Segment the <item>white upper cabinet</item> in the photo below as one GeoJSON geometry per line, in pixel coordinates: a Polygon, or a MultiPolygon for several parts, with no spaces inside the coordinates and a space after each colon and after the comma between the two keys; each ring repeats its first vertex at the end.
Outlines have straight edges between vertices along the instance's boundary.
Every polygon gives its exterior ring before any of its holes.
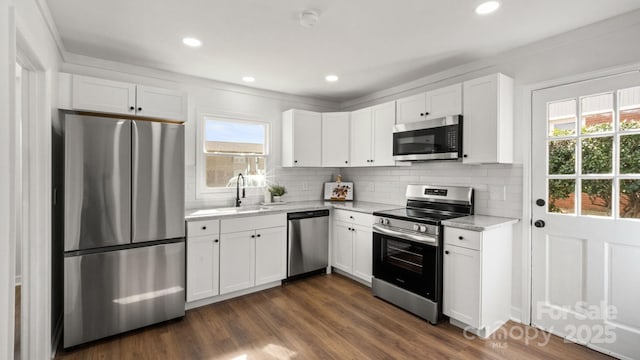
{"type": "Polygon", "coordinates": [[[351,152],[351,166],[391,166],[395,165],[392,152],[393,144],[393,127],[395,124],[395,102],[390,102],[355,111],[351,113],[351,152]]]}
{"type": "Polygon", "coordinates": [[[136,85],[136,115],[140,116],[167,119],[182,119],[186,120],[187,106],[186,98],[182,92],[178,91],[148,86],[136,85]]]}
{"type": "Polygon", "coordinates": [[[391,166],[395,165],[395,161],[393,157],[393,128],[396,123],[395,110],[395,102],[389,102],[372,107],[373,140],[372,141],[372,157],[371,166],[391,166]]]}
{"type": "Polygon", "coordinates": [[[136,85],[128,83],[83,76],[74,75],[72,84],[72,109],[79,110],[94,111],[117,114],[135,115],[136,97],[136,85]]]}
{"type": "Polygon", "coordinates": [[[282,159],[282,167],[320,167],[322,163],[322,120],[321,113],[301,110],[292,109],[284,112],[282,118],[283,122],[282,159]]]}
{"type": "Polygon", "coordinates": [[[462,103],[462,84],[458,83],[453,85],[427,92],[426,95],[426,113],[425,118],[429,119],[441,117],[449,115],[463,114],[462,103]]]}
{"type": "Polygon", "coordinates": [[[351,166],[357,167],[360,166],[370,166],[373,134],[372,114],[371,107],[351,112],[350,137],[350,150],[351,166]]]}
{"type": "Polygon", "coordinates": [[[462,114],[462,84],[458,83],[453,85],[400,99],[396,103],[396,120],[398,124],[416,122],[440,117],[448,115],[458,114],[462,114]]]}
{"type": "Polygon", "coordinates": [[[59,108],[66,109],[124,115],[132,115],[181,122],[187,120],[187,97],[185,93],[179,91],[140,85],[85,76],[60,73],[59,80],[59,108]]]}
{"type": "Polygon", "coordinates": [[[426,93],[421,93],[419,94],[400,99],[396,101],[397,112],[396,113],[396,119],[398,124],[416,122],[420,121],[425,120],[424,114],[426,110],[426,93]]]}
{"type": "Polygon", "coordinates": [[[337,112],[333,113],[322,113],[322,167],[344,167],[349,166],[350,123],[350,117],[348,112],[337,112]]]}
{"type": "Polygon", "coordinates": [[[513,163],[513,127],[514,105],[514,83],[513,79],[502,74],[498,73],[464,82],[463,125],[463,164],[495,163],[513,163]]]}

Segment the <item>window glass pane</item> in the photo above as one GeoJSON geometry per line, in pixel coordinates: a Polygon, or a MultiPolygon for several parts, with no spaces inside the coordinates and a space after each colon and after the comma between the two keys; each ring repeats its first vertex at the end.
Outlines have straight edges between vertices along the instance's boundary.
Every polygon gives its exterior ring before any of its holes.
{"type": "Polygon", "coordinates": [[[633,88],[625,89],[618,91],[618,100],[620,112],[619,111],[620,121],[620,130],[640,129],[640,87],[635,87],[633,88]]]}
{"type": "Polygon", "coordinates": [[[609,136],[605,137],[585,138],[581,139],[582,153],[582,174],[607,174],[612,173],[612,155],[613,137],[609,136]]]}
{"type": "Polygon", "coordinates": [[[589,180],[583,179],[582,182],[581,215],[601,216],[610,217],[612,214],[612,180],[608,179],[589,180]]]}
{"type": "Polygon", "coordinates": [[[559,140],[555,141],[550,141],[548,146],[549,150],[548,155],[549,173],[550,175],[575,174],[575,158],[576,140],[559,140]]]}
{"type": "Polygon", "coordinates": [[[607,94],[603,94],[581,98],[581,121],[582,133],[586,134],[613,131],[613,96],[612,92],[607,94]]]}
{"type": "Polygon", "coordinates": [[[211,119],[206,119],[205,130],[205,151],[210,153],[245,154],[265,154],[266,124],[226,121],[211,119]]]}
{"type": "Polygon", "coordinates": [[[621,218],[631,218],[640,219],[640,179],[624,179],[620,181],[620,201],[619,205],[621,218]]]}
{"type": "Polygon", "coordinates": [[[576,111],[576,99],[552,103],[548,104],[548,132],[550,137],[572,135],[576,134],[576,118],[577,120],[576,111]]]}
{"type": "Polygon", "coordinates": [[[549,179],[548,182],[549,197],[548,202],[548,212],[552,213],[573,214],[575,213],[575,180],[571,179],[549,179]]]}
{"type": "Polygon", "coordinates": [[[260,187],[265,186],[266,161],[264,157],[250,156],[235,156],[213,155],[206,155],[206,183],[207,187],[235,187],[238,174],[242,173],[245,178],[246,187],[260,187]]]}
{"type": "Polygon", "coordinates": [[[619,158],[620,166],[620,174],[640,174],[640,134],[635,134],[633,135],[626,135],[620,136],[620,160],[619,158]]]}

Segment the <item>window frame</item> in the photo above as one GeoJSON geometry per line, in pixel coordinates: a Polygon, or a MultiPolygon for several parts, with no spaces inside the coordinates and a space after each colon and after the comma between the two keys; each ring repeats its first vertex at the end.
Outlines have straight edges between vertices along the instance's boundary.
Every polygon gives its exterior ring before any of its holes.
{"type": "MultiPolygon", "coordinates": [[[[264,155],[245,155],[248,157],[265,157],[265,173],[268,174],[272,172],[271,149],[271,123],[252,115],[239,113],[215,112],[210,112],[200,111],[197,117],[195,152],[196,162],[196,199],[201,199],[226,197],[235,192],[236,189],[232,187],[208,187],[206,184],[206,160],[207,154],[205,150],[206,123],[207,119],[249,124],[260,124],[265,126],[265,151],[264,155]]],[[[255,187],[247,186],[246,189],[247,196],[256,196],[262,194],[264,187],[255,187]]]]}

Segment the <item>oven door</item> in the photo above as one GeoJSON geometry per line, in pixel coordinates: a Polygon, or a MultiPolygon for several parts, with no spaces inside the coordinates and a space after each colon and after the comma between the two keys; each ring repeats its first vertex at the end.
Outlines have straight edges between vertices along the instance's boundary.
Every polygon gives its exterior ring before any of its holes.
{"type": "Polygon", "coordinates": [[[424,160],[447,159],[458,159],[461,155],[461,129],[460,116],[449,116],[445,117],[421,122],[394,125],[393,142],[393,155],[395,160],[401,161],[424,160]]]}
{"type": "Polygon", "coordinates": [[[439,247],[423,243],[382,234],[374,231],[373,236],[373,274],[375,278],[391,283],[399,287],[437,302],[439,290],[438,271],[441,259],[439,255],[439,247]]]}

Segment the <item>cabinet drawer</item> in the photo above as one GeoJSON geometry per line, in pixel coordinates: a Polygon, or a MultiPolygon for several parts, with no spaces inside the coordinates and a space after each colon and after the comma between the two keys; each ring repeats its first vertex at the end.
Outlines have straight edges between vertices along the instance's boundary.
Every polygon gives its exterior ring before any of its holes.
{"type": "Polygon", "coordinates": [[[219,235],[219,219],[214,220],[192,221],[187,222],[187,235],[190,237],[196,236],[211,235],[219,235]]]}
{"type": "Polygon", "coordinates": [[[336,209],[334,212],[334,220],[339,221],[356,224],[369,227],[373,226],[373,216],[370,214],[363,213],[351,211],[336,209]]]}
{"type": "Polygon", "coordinates": [[[481,250],[481,245],[482,233],[480,232],[461,229],[449,227],[445,227],[444,238],[445,245],[451,245],[458,246],[470,249],[481,250]]]}
{"type": "Polygon", "coordinates": [[[221,233],[231,233],[243,231],[249,231],[264,228],[269,228],[281,226],[286,226],[287,222],[285,213],[279,213],[281,214],[264,215],[243,217],[221,220],[221,233]]]}

